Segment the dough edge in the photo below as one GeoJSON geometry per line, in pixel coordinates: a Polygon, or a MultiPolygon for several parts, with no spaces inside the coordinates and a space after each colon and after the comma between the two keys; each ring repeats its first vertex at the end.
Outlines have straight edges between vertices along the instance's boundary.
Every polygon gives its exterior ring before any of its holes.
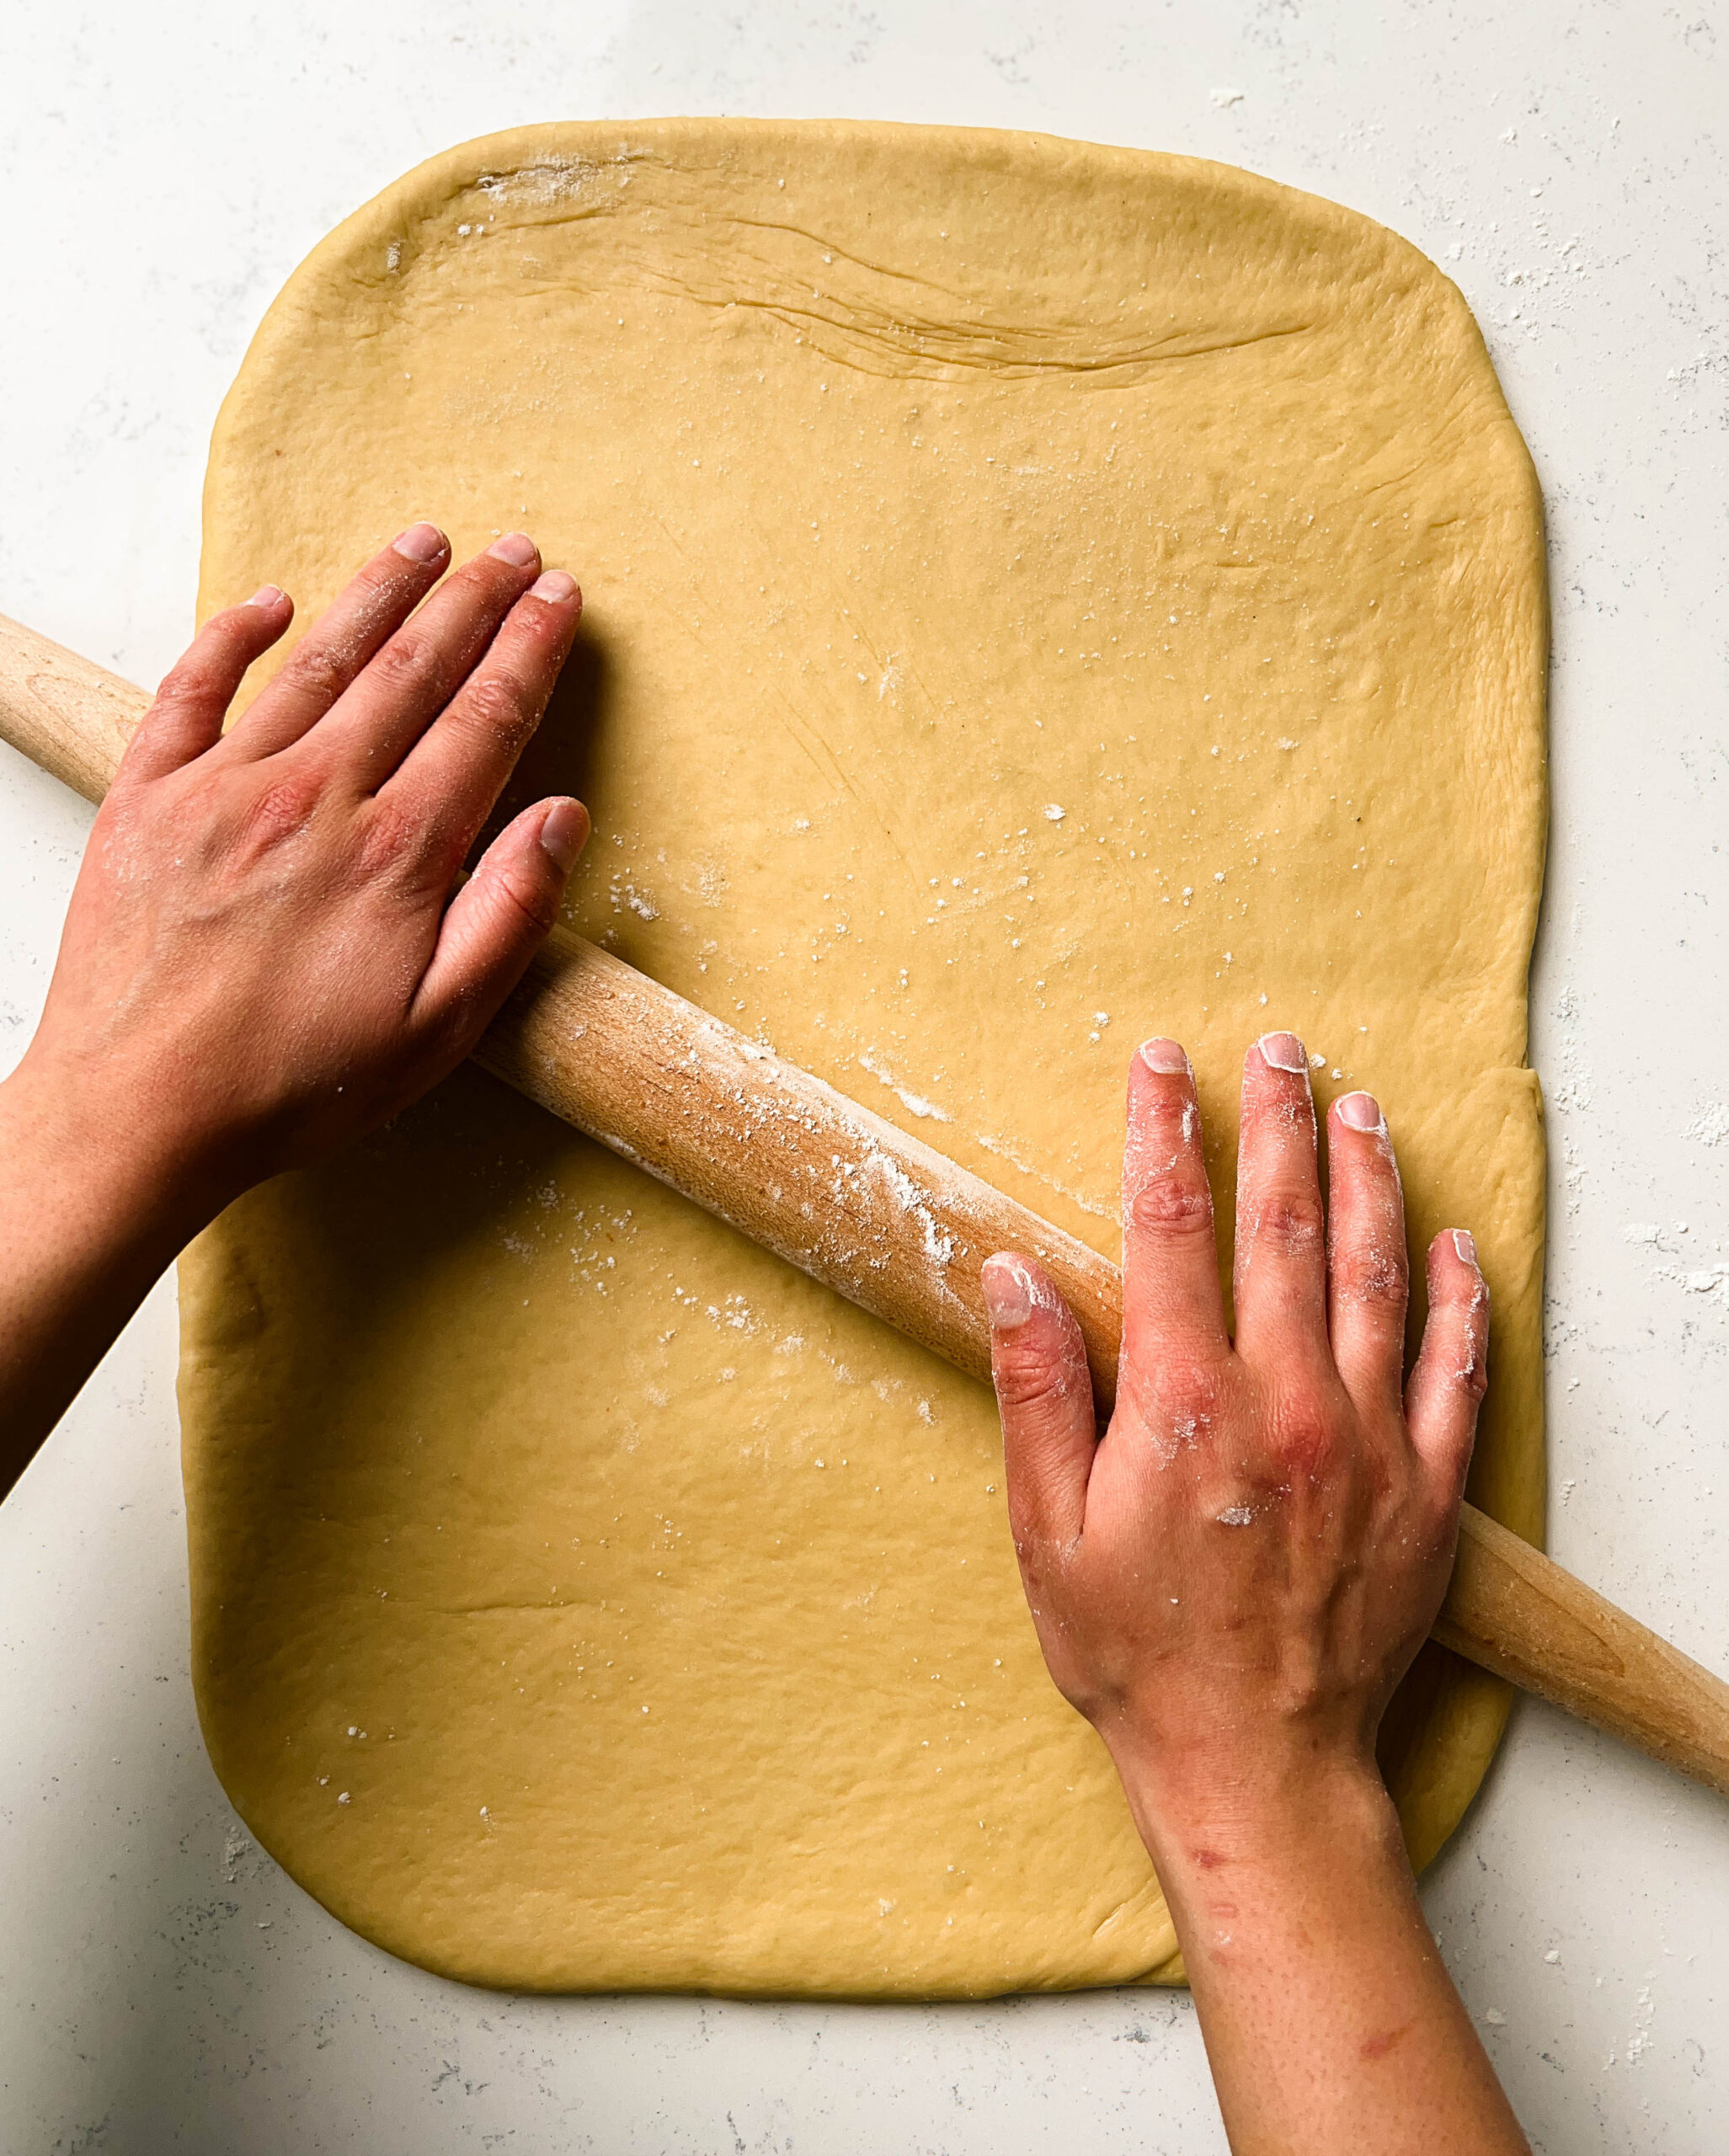
{"type": "MultiPolygon", "coordinates": [[[[570,153],[574,136],[589,147],[635,142],[675,157],[692,148],[712,158],[717,127],[740,144],[798,146],[808,141],[921,143],[937,138],[986,168],[1001,160],[1022,164],[1031,152],[1094,166],[1101,175],[1141,176],[1153,165],[1239,195],[1245,207],[1285,205],[1345,228],[1372,225],[1455,298],[1476,333],[1476,323],[1445,274],[1402,237],[1359,211],[1219,161],[1106,145],[1029,131],[937,126],[899,122],[680,117],[655,120],[542,122],[477,136],[425,160],[352,212],[311,251],[268,308],[215,424],[205,495],[205,563],[224,552],[216,477],[255,368],[305,334],[320,313],[320,292],[333,275],[377,285],[382,277],[360,266],[488,173],[512,172],[570,153]]],[[[1451,1702],[1442,1771],[1409,1796],[1400,1813],[1414,1866],[1421,1872],[1460,1824],[1497,1750],[1513,1694],[1512,1687],[1430,1644],[1424,1653],[1443,1657],[1464,1680],[1451,1702]]],[[[1545,1457],[1540,1438],[1530,1459],[1507,1463],[1494,1490],[1471,1492],[1495,1516],[1540,1548],[1543,1540],[1545,1457]]],[[[224,1262],[202,1238],[180,1260],[183,1340],[190,1347],[224,1262]]],[[[801,1986],[797,1991],[718,1987],[717,1996],[847,1999],[1011,1996],[993,1988],[915,1992],[801,1986]]],[[[349,1910],[341,1895],[307,1887],[335,1916],[389,1950],[427,1967],[424,1950],[393,1942],[374,1910],[349,1910]]],[[[1542,1172],[1540,1094],[1534,1073],[1523,1066],[1491,1074],[1527,1092],[1536,1122],[1540,1190],[1542,1172]]],[[[1187,1983],[1172,1929],[1170,1951],[1131,1982],[1161,1986],[1187,1983]]],[[[456,1979],[514,1990],[568,1991],[565,1984],[537,1987],[473,1967],[440,1967],[456,1979]]],[[[201,1729],[223,1786],[220,1742],[200,1686],[195,1604],[195,1689],[201,1729]]],[[[1534,1298],[1540,1322],[1544,1214],[1540,1197],[1533,1269],[1515,1301],[1534,1298]]],[[[248,1827],[274,1856],[267,1825],[237,1804],[248,1827]]],[[[198,611],[200,622],[221,600],[201,579],[198,611]]],[[[1524,940],[1528,963],[1541,886],[1540,870],[1524,940]]],[[[1535,1381],[1537,1414],[1541,1415],[1541,1364],[1535,1381]]],[[[1503,1294],[1497,1315],[1514,1315],[1503,1294]]],[[[643,1988],[690,1989],[685,1983],[643,1988]]]]}

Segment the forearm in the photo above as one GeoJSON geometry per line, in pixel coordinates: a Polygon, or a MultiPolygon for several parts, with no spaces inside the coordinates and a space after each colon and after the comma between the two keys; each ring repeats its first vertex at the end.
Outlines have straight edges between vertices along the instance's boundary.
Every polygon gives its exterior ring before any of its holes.
{"type": "Polygon", "coordinates": [[[0,1239],[0,1497],[9,1489],[157,1279],[208,1214],[211,1206],[120,1124],[123,1109],[110,1117],[81,1106],[75,1089],[27,1059],[0,1087],[0,1175],[5,1234],[0,1239]]]}
{"type": "Polygon", "coordinates": [[[1238,2156],[1328,2156],[1345,2146],[1388,2155],[1433,2149],[1437,2120],[1446,2120],[1449,2149],[1515,2156],[1527,2147],[1436,1948],[1422,1912],[1391,1803],[1372,1768],[1291,1773],[1284,1785],[1201,1806],[1152,1799],[1145,1774],[1133,1774],[1129,1793],[1173,1911],[1232,2148],[1238,2156]]]}

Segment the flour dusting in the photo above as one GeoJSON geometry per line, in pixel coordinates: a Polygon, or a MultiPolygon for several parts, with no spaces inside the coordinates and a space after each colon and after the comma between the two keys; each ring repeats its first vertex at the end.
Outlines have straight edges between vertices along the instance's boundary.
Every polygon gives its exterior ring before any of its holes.
{"type": "Polygon", "coordinates": [[[1729,1103],[1710,1103],[1688,1124],[1684,1135],[1703,1145],[1714,1149],[1729,1141],[1729,1103]]]}
{"type": "Polygon", "coordinates": [[[870,1053],[862,1053],[857,1059],[859,1065],[895,1095],[910,1113],[919,1118],[947,1123],[953,1120],[949,1113],[924,1097],[900,1086],[890,1070],[876,1060],[870,1053]]]}
{"type": "Polygon", "coordinates": [[[499,202],[547,206],[578,199],[600,178],[600,168],[590,161],[576,158],[551,158],[508,173],[483,173],[478,182],[482,191],[499,202]]]}

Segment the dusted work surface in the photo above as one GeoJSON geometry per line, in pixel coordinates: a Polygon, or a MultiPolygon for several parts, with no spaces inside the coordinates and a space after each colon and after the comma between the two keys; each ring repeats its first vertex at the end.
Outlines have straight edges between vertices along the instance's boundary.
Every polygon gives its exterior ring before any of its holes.
{"type": "MultiPolygon", "coordinates": [[[[1544,846],[1543,568],[1535,480],[1463,301],[1417,252],[1358,216],[1227,168],[1017,135],[817,123],[653,122],[534,127],[451,151],[385,192],[316,251],[269,312],[217,423],[206,489],[203,606],[275,574],[312,611],[424,499],[441,502],[459,558],[518,522],[585,580],[584,638],[536,750],[535,782],[585,796],[597,832],[569,899],[574,926],[1117,1256],[1123,1062],[1146,1029],[1189,1043],[1228,1220],[1238,1066],[1257,1031],[1296,1025],[1324,1058],[1315,1090],[1372,1087],[1397,1132],[1418,1252],[1444,1225],[1471,1224],[1494,1299],[1491,1382],[1471,1492],[1512,1527],[1540,1533],[1542,1145],[1524,997],[1544,846]]],[[[370,1937],[430,1968],[501,1987],[942,1997],[1168,1977],[1176,1936],[1103,1745],[1047,1680],[1016,1575],[990,1395],[496,1086],[466,1072],[357,1155],[253,1193],[184,1262],[182,1401],[198,1698],[213,1762],[243,1818],[302,1886],[370,1937]]],[[[1429,1647],[1391,1713],[1383,1749],[1415,1857],[1428,1858],[1475,1790],[1506,1714],[1505,1686],[1429,1647]]]]}
{"type": "MultiPolygon", "coordinates": [[[[1701,148],[1721,100],[1722,67],[1686,19],[1555,10],[1201,9],[1081,7],[1056,25],[1029,9],[749,10],[737,29],[686,10],[604,8],[492,35],[466,10],[424,10],[410,33],[334,8],[259,16],[230,49],[224,17],[185,10],[176,54],[143,22],[65,11],[1,94],[19,100],[12,258],[19,321],[63,326],[52,345],[16,339],[3,430],[13,509],[0,541],[8,609],[139,679],[155,679],[183,636],[210,419],[267,302],[316,239],[385,183],[451,141],[552,110],[627,117],[666,108],[890,114],[1134,142],[1242,163],[1347,203],[1406,234],[1466,292],[1545,481],[1556,606],[1551,863],[1532,1022],[1554,1145],[1549,1309],[1552,1546],[1562,1561],[1723,1670],[1723,1315],[1708,1285],[1726,1228],[1710,1118],[1729,1046],[1704,983],[1725,973],[1718,780],[1725,435],[1714,330],[1726,302],[1707,243],[1725,217],[1721,166],[1701,148]],[[125,226],[92,277],[91,232],[125,226]]],[[[0,1523],[8,1963],[0,1981],[0,2112],[25,2148],[405,2150],[584,2144],[610,2150],[1057,2147],[1219,2148],[1193,2014],[1184,1994],[1123,1992],[930,2009],[497,1998],[423,1977],[336,1927],[237,1833],[191,1723],[173,1394],[174,1327],[168,1297],[136,1329],[0,1523]]],[[[1538,2141],[1553,2149],[1713,2148],[1721,2115],[1729,1837],[1716,1801],[1524,1702],[1481,1798],[1425,1880],[1425,1899],[1470,2007],[1538,2141]]],[[[8,758],[0,788],[8,927],[0,998],[25,1026],[38,1003],[86,813],[8,758]]]]}

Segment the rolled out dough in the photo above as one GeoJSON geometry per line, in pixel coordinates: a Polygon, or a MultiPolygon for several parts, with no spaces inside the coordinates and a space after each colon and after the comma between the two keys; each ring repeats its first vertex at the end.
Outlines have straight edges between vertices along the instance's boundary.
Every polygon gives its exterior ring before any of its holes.
{"type": "MultiPolygon", "coordinates": [[[[1230,1190],[1240,1055],[1267,1025],[1294,1027],[1315,1052],[1317,1091],[1370,1086],[1390,1110],[1419,1246],[1443,1224],[1474,1226],[1495,1297],[1492,1380],[1471,1492],[1524,1534],[1540,1531],[1543,1146],[1524,1001],[1545,833],[1543,557],[1534,472],[1459,292],[1411,247],[1356,214],[1226,168],[1020,136],[855,125],[676,121],[537,127],[454,150],[387,190],[316,250],[269,312],[219,420],[207,483],[203,606],[278,579],[310,616],[364,554],[423,514],[447,525],[459,556],[521,526],[584,584],[585,635],[521,788],[575,787],[597,827],[569,905],[576,926],[1113,1254],[1125,1060],[1145,1033],[1176,1033],[1195,1057],[1220,1195],[1230,1190]]],[[[990,1397],[471,1069],[354,1156],[250,1195],[184,1261],[183,1390],[198,1701],[216,1769],[259,1839],[343,1921],[416,1963],[494,1986],[934,1997],[1179,1977],[1172,1927],[1101,1745],[1047,1682],[1015,1576],[990,1397]]],[[[1419,1864],[1455,1826],[1501,1732],[1505,1690],[1431,1647],[1389,1718],[1384,1758],[1419,1864]]]]}

